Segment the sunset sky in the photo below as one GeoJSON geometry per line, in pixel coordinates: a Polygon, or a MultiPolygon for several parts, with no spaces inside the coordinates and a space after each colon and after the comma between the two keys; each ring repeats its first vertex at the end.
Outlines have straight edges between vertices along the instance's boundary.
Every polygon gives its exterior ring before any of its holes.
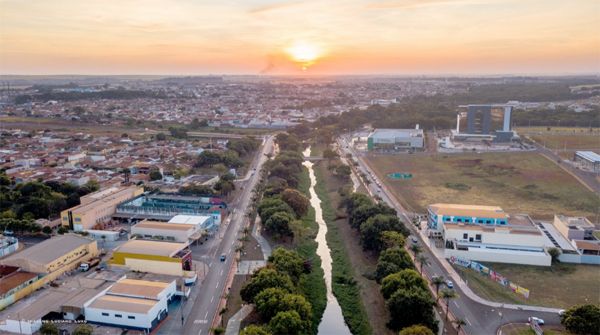
{"type": "Polygon", "coordinates": [[[215,74],[482,74],[555,74],[600,72],[600,0],[352,0],[279,1],[271,0],[114,0],[0,0],[0,74],[161,74],[184,75],[215,74]]]}

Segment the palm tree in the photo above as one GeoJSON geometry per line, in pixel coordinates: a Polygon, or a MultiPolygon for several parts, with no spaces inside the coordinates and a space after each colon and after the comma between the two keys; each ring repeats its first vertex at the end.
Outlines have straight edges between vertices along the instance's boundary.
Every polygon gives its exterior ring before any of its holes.
{"type": "Polygon", "coordinates": [[[452,322],[456,325],[457,329],[457,333],[460,334],[460,330],[462,327],[462,326],[466,325],[466,321],[462,319],[457,319],[452,322]]]}
{"type": "Polygon", "coordinates": [[[441,297],[446,301],[446,314],[445,319],[448,320],[449,306],[450,300],[458,297],[457,293],[453,290],[447,289],[443,289],[441,293],[441,297]]]}
{"type": "Polygon", "coordinates": [[[423,271],[423,267],[429,265],[430,265],[429,259],[424,255],[419,255],[418,260],[420,263],[420,273],[422,277],[423,271]]]}
{"type": "Polygon", "coordinates": [[[439,276],[436,276],[432,278],[432,284],[435,285],[436,289],[436,299],[439,299],[439,289],[441,285],[445,283],[445,279],[443,277],[439,276]]]}
{"type": "Polygon", "coordinates": [[[415,259],[422,251],[421,247],[417,244],[412,244],[410,248],[411,250],[415,256],[415,259]]]}

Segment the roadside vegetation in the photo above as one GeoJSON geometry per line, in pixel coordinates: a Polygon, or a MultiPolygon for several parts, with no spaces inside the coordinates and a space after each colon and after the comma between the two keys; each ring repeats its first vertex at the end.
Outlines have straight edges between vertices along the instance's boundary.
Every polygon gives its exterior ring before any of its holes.
{"type": "MultiPolygon", "coordinates": [[[[321,201],[321,205],[323,213],[323,217],[327,225],[328,230],[326,235],[327,243],[331,251],[332,259],[332,290],[340,305],[345,320],[351,332],[355,335],[372,334],[372,330],[366,310],[360,294],[360,288],[352,267],[343,239],[335,222],[337,214],[335,209],[339,204],[340,196],[333,200],[327,189],[326,181],[321,164],[314,169],[317,181],[315,190],[321,201]]],[[[328,172],[332,174],[330,177],[337,178],[342,182],[348,182],[349,178],[347,174],[339,177],[335,177],[331,171],[338,170],[332,165],[328,172]]]]}
{"type": "Polygon", "coordinates": [[[260,216],[267,238],[276,246],[267,266],[254,273],[250,279],[241,289],[241,296],[244,301],[255,304],[259,323],[245,327],[241,334],[316,334],[318,326],[326,305],[326,290],[319,258],[316,254],[317,245],[314,239],[318,228],[314,218],[314,212],[307,197],[309,183],[307,170],[302,166],[303,158],[301,152],[302,146],[299,140],[293,136],[279,134],[276,141],[281,150],[277,156],[266,164],[262,180],[257,191],[256,213],[260,216]]]}

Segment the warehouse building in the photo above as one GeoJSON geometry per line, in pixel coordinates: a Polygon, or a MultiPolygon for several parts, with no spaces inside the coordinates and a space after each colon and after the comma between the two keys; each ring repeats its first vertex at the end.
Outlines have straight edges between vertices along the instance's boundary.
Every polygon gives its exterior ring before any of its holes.
{"type": "Polygon", "coordinates": [[[164,282],[130,279],[122,279],[95,297],[84,304],[85,314],[86,321],[95,323],[141,330],[148,333],[156,327],[161,321],[167,317],[169,304],[174,298],[176,294],[176,283],[174,280],[169,282],[164,282]]]}
{"type": "Polygon", "coordinates": [[[388,152],[422,150],[424,146],[424,137],[423,130],[419,129],[418,126],[414,129],[376,129],[367,137],[367,148],[369,151],[388,152]]]}
{"type": "Polygon", "coordinates": [[[72,208],[65,210],[61,212],[61,222],[63,226],[75,231],[81,231],[93,229],[99,223],[109,221],[115,212],[117,205],[121,203],[137,196],[143,193],[143,188],[138,186],[120,186],[118,187],[111,187],[107,189],[92,193],[80,198],[81,204],[72,208]]]}
{"type": "Polygon", "coordinates": [[[551,258],[546,249],[555,245],[547,238],[529,216],[524,214],[510,215],[497,206],[485,206],[450,204],[433,204],[428,207],[428,225],[430,237],[439,237],[443,242],[444,254],[446,258],[454,257],[477,261],[550,266],[551,258]]]}
{"type": "Polygon", "coordinates": [[[169,242],[145,240],[137,240],[133,239],[126,242],[115,250],[110,261],[111,265],[127,267],[132,270],[137,271],[178,276],[192,275],[192,262],[191,251],[186,243],[169,242]]]}
{"type": "MultiPolygon", "coordinates": [[[[179,223],[165,222],[144,220],[139,223],[131,227],[131,234],[139,238],[146,239],[153,239],[170,241],[186,243],[200,238],[205,230],[201,224],[187,223],[179,223]]],[[[204,215],[205,221],[212,220],[210,217],[204,215]]]]}
{"type": "Polygon", "coordinates": [[[0,260],[0,264],[6,269],[19,269],[10,272],[11,276],[6,276],[6,281],[0,280],[4,285],[1,290],[0,310],[28,295],[67,272],[76,269],[81,262],[86,262],[99,254],[96,241],[75,234],[66,234],[51,238],[0,260]]]}
{"type": "Polygon", "coordinates": [[[600,155],[592,151],[576,151],[574,155],[573,161],[581,167],[581,168],[595,172],[600,172],[600,155]]]}

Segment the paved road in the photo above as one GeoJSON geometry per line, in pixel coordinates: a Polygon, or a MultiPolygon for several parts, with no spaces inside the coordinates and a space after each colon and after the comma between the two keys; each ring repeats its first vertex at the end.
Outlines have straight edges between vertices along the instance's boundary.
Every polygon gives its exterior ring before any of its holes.
{"type": "Polygon", "coordinates": [[[591,172],[582,171],[567,163],[563,162],[563,160],[558,154],[551,150],[535,142],[538,152],[544,155],[555,162],[555,163],[560,162],[559,165],[573,175],[590,190],[596,193],[600,193],[600,182],[597,178],[598,174],[591,172]]]}
{"type": "MultiPolygon", "coordinates": [[[[547,324],[559,324],[560,320],[556,312],[535,312],[504,307],[490,306],[476,301],[468,297],[458,285],[454,285],[459,297],[450,302],[450,311],[458,318],[465,320],[466,324],[463,329],[468,334],[479,335],[496,334],[497,329],[504,324],[514,322],[526,322],[529,316],[536,316],[545,320],[547,324]]],[[[379,188],[369,175],[373,173],[365,162],[360,153],[354,151],[344,137],[337,142],[345,153],[350,153],[358,160],[360,170],[372,181],[369,187],[372,194],[377,194],[389,205],[396,209],[399,215],[403,218],[405,222],[411,222],[410,215],[396,200],[392,198],[392,193],[386,188],[385,184],[380,184],[383,186],[379,188]]],[[[423,273],[430,278],[436,275],[441,275],[447,278],[451,278],[448,272],[428,247],[423,249],[423,253],[429,260],[431,264],[423,268],[423,273]]],[[[421,245],[428,245],[426,241],[424,242],[412,224],[407,224],[407,226],[421,241],[421,245]]]]}
{"type": "Polygon", "coordinates": [[[185,322],[182,330],[181,323],[181,309],[176,311],[169,322],[159,329],[158,334],[182,334],[209,335],[212,321],[218,312],[218,307],[226,280],[235,258],[235,245],[243,223],[246,218],[245,214],[252,196],[252,191],[259,180],[261,167],[267,159],[265,154],[271,152],[273,148],[273,136],[267,136],[261,150],[254,160],[248,172],[249,176],[245,181],[237,185],[244,188],[230,205],[232,212],[228,219],[214,236],[201,245],[192,247],[193,259],[204,262],[208,264],[208,271],[205,278],[199,286],[194,288],[190,299],[184,303],[183,313],[185,322]],[[227,256],[225,263],[218,260],[223,253],[227,256]]]}

